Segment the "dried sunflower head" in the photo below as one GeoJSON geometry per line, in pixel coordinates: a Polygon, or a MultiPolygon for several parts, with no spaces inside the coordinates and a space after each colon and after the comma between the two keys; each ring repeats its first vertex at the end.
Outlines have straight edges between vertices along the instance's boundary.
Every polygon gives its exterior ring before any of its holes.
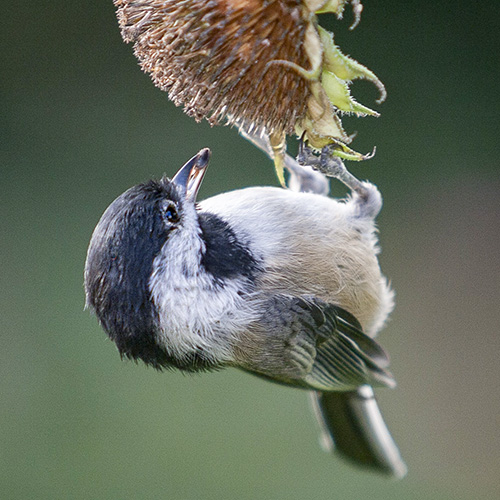
{"type": "MultiPolygon", "coordinates": [[[[198,120],[205,118],[212,124],[226,123],[239,125],[247,132],[268,137],[275,151],[275,162],[279,167],[285,151],[285,135],[302,132],[314,148],[333,143],[338,145],[337,155],[349,159],[364,159],[346,145],[351,141],[341,126],[341,113],[377,114],[354,101],[349,92],[349,82],[357,77],[372,80],[383,90],[381,82],[362,65],[343,55],[335,45],[331,34],[318,27],[316,12],[333,12],[340,18],[347,0],[114,0],[123,38],[134,43],[134,50],[142,68],[176,105],[183,106],[186,113],[198,120]]],[[[357,17],[361,10],[360,0],[352,0],[357,17]]]]}

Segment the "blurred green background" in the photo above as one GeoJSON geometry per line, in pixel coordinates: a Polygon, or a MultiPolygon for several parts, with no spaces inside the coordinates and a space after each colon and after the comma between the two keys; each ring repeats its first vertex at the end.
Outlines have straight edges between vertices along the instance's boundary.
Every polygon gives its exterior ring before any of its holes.
{"type": "MultiPolygon", "coordinates": [[[[121,361],[115,349],[83,306],[83,268],[89,236],[103,211],[114,198],[131,185],[166,172],[170,174],[201,148],[209,145],[214,156],[200,196],[254,184],[277,184],[271,163],[232,129],[198,124],[183,115],[139,69],[130,46],[122,43],[111,1],[2,2],[0,38],[1,291],[0,298],[0,497],[8,499],[312,499],[500,499],[500,179],[498,167],[499,51],[498,9],[494,2],[366,1],[362,23],[350,33],[351,12],[342,23],[325,17],[324,24],[335,30],[341,48],[374,70],[387,85],[389,96],[378,119],[349,120],[345,126],[360,133],[353,144],[359,152],[378,148],[375,159],[349,168],[379,185],[386,203],[380,219],[383,268],[397,290],[397,309],[380,340],[390,353],[399,388],[378,392],[383,412],[409,466],[409,477],[398,483],[356,470],[321,451],[305,393],[273,385],[234,371],[193,377],[155,371],[121,361]]],[[[367,82],[355,83],[354,96],[372,106],[377,92],[367,82]]]]}

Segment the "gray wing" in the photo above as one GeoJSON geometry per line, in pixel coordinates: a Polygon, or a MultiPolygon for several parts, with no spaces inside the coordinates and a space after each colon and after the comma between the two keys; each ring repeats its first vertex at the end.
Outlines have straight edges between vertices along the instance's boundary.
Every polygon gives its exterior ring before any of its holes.
{"type": "Polygon", "coordinates": [[[314,358],[304,377],[304,382],[311,388],[323,391],[342,391],[355,389],[363,384],[378,385],[394,387],[395,383],[391,373],[385,369],[389,364],[389,359],[383,348],[375,341],[363,333],[361,326],[354,316],[338,306],[315,299],[298,299],[295,308],[298,320],[305,330],[297,336],[299,341],[290,345],[290,354],[294,360],[303,357],[304,342],[308,349],[314,348],[314,358]]]}
{"type": "Polygon", "coordinates": [[[389,364],[388,356],[382,347],[375,341],[363,333],[361,326],[354,316],[337,306],[315,300],[313,301],[304,301],[303,307],[305,311],[312,310],[315,324],[302,320],[303,324],[308,328],[316,343],[316,355],[310,373],[304,378],[308,385],[316,389],[325,391],[354,389],[366,383],[391,387],[395,387],[395,381],[391,373],[385,369],[389,364]]]}
{"type": "Polygon", "coordinates": [[[395,383],[393,377],[386,369],[389,363],[388,356],[379,344],[363,333],[360,324],[351,314],[339,307],[314,298],[274,296],[270,301],[253,337],[258,346],[249,347],[244,351],[253,353],[249,363],[239,363],[241,367],[275,381],[321,391],[341,391],[354,390],[363,384],[378,385],[393,387],[395,383]]]}

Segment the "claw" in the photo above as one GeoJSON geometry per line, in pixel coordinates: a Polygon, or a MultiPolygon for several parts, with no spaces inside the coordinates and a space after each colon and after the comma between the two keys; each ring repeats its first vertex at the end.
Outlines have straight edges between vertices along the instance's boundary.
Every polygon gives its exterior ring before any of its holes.
{"type": "MultiPolygon", "coordinates": [[[[299,165],[311,167],[328,178],[335,178],[337,179],[358,195],[357,202],[360,207],[360,213],[369,218],[373,218],[379,213],[381,206],[381,198],[376,187],[366,182],[361,182],[347,170],[342,159],[338,155],[338,145],[334,143],[324,146],[319,155],[314,154],[313,150],[309,147],[305,138],[305,133],[303,133],[299,140],[298,153],[296,160],[299,165]]],[[[371,157],[375,153],[375,149],[371,154],[366,155],[363,159],[371,157]]]]}
{"type": "Polygon", "coordinates": [[[298,150],[297,160],[299,164],[303,165],[304,155],[304,151],[305,147],[307,147],[305,136],[306,136],[306,131],[304,131],[299,139],[298,150]]]}
{"type": "Polygon", "coordinates": [[[318,162],[318,158],[314,155],[310,147],[309,147],[307,139],[305,139],[306,132],[304,131],[299,140],[298,153],[296,159],[298,163],[302,166],[314,166],[318,162]]]}

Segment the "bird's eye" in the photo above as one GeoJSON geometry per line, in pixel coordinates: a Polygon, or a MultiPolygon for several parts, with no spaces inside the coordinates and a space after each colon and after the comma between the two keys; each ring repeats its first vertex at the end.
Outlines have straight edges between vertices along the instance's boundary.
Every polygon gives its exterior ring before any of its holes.
{"type": "Polygon", "coordinates": [[[164,211],[165,217],[170,223],[175,223],[179,221],[179,217],[176,208],[173,204],[168,204],[170,205],[167,205],[164,211]]]}

